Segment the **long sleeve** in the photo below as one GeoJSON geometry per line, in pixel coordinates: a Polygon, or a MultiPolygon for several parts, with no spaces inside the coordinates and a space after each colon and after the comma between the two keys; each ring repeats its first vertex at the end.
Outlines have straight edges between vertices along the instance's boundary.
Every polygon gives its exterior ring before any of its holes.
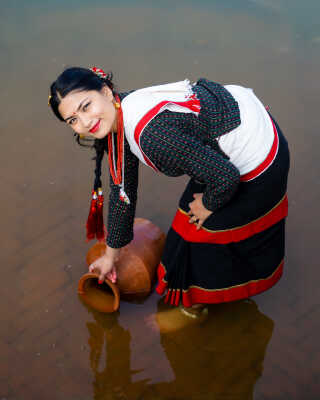
{"type": "Polygon", "coordinates": [[[175,113],[168,111],[164,111],[151,121],[145,129],[141,138],[141,145],[144,151],[147,155],[155,164],[160,171],[170,176],[177,176],[186,174],[197,181],[205,184],[203,199],[203,203],[205,207],[213,212],[228,202],[235,193],[239,183],[240,178],[238,169],[213,147],[205,144],[201,139],[201,133],[197,129],[201,130],[197,117],[189,114],[175,113]]]}
{"type": "Polygon", "coordinates": [[[124,246],[130,242],[133,238],[133,225],[137,199],[138,175],[138,169],[139,161],[135,155],[131,151],[127,141],[125,138],[124,151],[124,189],[130,200],[130,205],[121,200],[119,194],[120,190],[118,186],[113,183],[111,175],[109,176],[110,182],[109,208],[108,215],[108,222],[107,229],[108,233],[107,238],[107,245],[113,248],[119,248],[124,246]]]}

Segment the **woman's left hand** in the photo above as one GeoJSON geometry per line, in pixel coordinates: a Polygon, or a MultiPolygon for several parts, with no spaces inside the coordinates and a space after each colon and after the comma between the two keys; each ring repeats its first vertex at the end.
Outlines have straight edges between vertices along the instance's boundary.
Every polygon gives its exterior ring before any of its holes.
{"type": "Polygon", "coordinates": [[[190,210],[187,215],[190,215],[189,223],[196,223],[197,229],[198,231],[202,225],[207,218],[212,214],[212,211],[211,211],[204,207],[203,203],[202,202],[203,193],[194,193],[193,196],[195,200],[189,203],[189,206],[190,210]]]}

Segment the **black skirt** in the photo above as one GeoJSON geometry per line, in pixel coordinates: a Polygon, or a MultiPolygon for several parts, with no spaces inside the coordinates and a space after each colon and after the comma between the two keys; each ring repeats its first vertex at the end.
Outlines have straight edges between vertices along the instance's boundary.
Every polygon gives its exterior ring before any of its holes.
{"type": "Polygon", "coordinates": [[[270,289],[281,277],[283,272],[285,240],[285,221],[288,211],[288,202],[286,193],[289,164],[289,152],[287,143],[280,129],[274,121],[275,137],[277,141],[274,153],[266,165],[267,160],[252,173],[242,177],[237,192],[226,205],[214,213],[206,220],[201,229],[197,230],[195,224],[190,224],[188,214],[189,208],[188,204],[193,200],[193,194],[203,192],[204,186],[194,181],[190,180],[180,200],[179,207],[167,236],[164,252],[158,270],[158,283],[156,291],[160,294],[167,292],[166,301],[173,305],[182,304],[186,307],[201,303],[207,304],[232,301],[249,297],[270,289]]]}

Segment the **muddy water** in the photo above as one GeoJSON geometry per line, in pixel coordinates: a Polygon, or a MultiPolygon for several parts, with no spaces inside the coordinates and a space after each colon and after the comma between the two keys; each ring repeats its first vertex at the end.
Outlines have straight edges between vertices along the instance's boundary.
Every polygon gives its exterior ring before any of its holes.
{"type": "MultiPolygon", "coordinates": [[[[15,1],[1,3],[0,24],[1,119],[1,223],[2,265],[0,345],[0,399],[14,400],[167,399],[319,399],[320,347],[318,337],[320,311],[318,245],[319,201],[319,99],[320,33],[318,0],[292,1],[277,0],[215,1],[97,1],[15,1]],[[288,138],[292,159],[289,185],[290,215],[287,225],[287,253],[285,274],[277,286],[252,300],[212,306],[206,324],[170,334],[160,333],[152,316],[164,307],[155,293],[140,304],[122,302],[119,314],[107,315],[94,312],[83,305],[76,293],[78,279],[85,269],[85,255],[89,245],[84,242],[84,228],[93,174],[92,153],[75,145],[70,131],[53,117],[47,107],[48,86],[63,68],[72,65],[97,65],[113,71],[118,88],[123,90],[188,78],[194,80],[201,76],[225,83],[235,83],[254,88],[255,92],[271,109],[288,138]]],[[[170,179],[141,167],[137,215],[150,219],[167,231],[186,178],[170,179]]]]}

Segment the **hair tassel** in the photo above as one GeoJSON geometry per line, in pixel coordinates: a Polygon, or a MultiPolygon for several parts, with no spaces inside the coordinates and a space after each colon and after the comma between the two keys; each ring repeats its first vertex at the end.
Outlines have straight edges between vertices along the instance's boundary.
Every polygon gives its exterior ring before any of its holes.
{"type": "Polygon", "coordinates": [[[86,225],[87,235],[87,241],[89,241],[95,238],[96,237],[97,229],[97,201],[98,203],[97,197],[97,193],[94,191],[92,191],[92,198],[91,202],[90,209],[86,225]]]}
{"type": "Polygon", "coordinates": [[[98,191],[97,208],[96,227],[96,237],[99,242],[101,242],[105,241],[106,235],[106,230],[104,225],[103,216],[103,208],[104,198],[103,193],[101,188],[99,188],[98,191]]]}

